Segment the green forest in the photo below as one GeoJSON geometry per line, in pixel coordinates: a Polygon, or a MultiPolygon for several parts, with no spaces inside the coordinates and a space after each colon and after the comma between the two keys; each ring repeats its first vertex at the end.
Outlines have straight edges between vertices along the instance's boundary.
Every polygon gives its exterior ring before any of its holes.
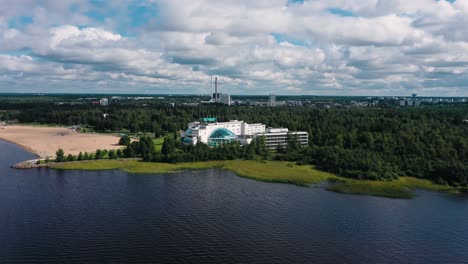
{"type": "Polygon", "coordinates": [[[379,180],[387,180],[405,176],[429,179],[441,184],[448,184],[454,186],[468,186],[468,122],[468,104],[431,106],[408,108],[377,108],[322,109],[303,107],[227,107],[219,105],[183,106],[158,105],[149,107],[125,105],[112,105],[108,107],[80,106],[29,103],[15,104],[3,104],[0,119],[28,123],[58,124],[67,126],[80,125],[90,131],[107,132],[119,132],[133,135],[144,134],[153,137],[167,136],[161,152],[155,151],[153,146],[148,143],[128,143],[129,147],[120,155],[129,157],[140,156],[147,161],[165,161],[169,162],[230,159],[261,157],[271,159],[293,161],[299,164],[314,164],[317,168],[349,178],[379,180]],[[300,148],[292,142],[286,149],[270,152],[263,149],[261,139],[249,148],[234,144],[211,148],[200,144],[196,146],[186,146],[181,144],[177,137],[179,131],[186,128],[188,122],[198,120],[203,117],[217,117],[220,122],[235,119],[250,122],[261,122],[270,127],[286,127],[293,131],[307,131],[309,135],[309,148],[300,148]]]}

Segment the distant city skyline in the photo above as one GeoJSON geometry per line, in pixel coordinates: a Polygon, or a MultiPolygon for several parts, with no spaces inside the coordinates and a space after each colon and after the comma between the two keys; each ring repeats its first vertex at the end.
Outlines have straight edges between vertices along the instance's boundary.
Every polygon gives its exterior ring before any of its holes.
{"type": "Polygon", "coordinates": [[[210,94],[210,79],[217,75],[221,92],[236,95],[269,95],[380,96],[410,96],[413,92],[423,97],[468,97],[468,0],[449,1],[445,0],[345,0],[313,1],[261,0],[257,1],[175,0],[134,1],[28,0],[14,1],[0,0],[0,93],[78,93],[113,94],[210,94]]]}

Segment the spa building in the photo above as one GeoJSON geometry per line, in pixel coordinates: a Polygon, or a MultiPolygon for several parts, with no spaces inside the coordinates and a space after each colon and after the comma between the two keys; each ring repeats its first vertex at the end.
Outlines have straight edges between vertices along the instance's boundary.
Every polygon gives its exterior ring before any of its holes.
{"type": "Polygon", "coordinates": [[[223,143],[236,141],[243,145],[250,144],[253,138],[260,136],[265,137],[266,146],[270,149],[275,149],[279,147],[285,148],[288,143],[288,138],[295,137],[298,143],[302,146],[308,146],[308,133],[300,131],[293,132],[288,130],[287,128],[268,128],[263,124],[259,123],[249,124],[243,121],[233,120],[226,122],[217,122],[217,118],[204,118],[200,121],[192,122],[188,124],[187,130],[181,132],[181,137],[184,143],[194,145],[198,142],[202,142],[211,146],[215,146],[223,143]]]}

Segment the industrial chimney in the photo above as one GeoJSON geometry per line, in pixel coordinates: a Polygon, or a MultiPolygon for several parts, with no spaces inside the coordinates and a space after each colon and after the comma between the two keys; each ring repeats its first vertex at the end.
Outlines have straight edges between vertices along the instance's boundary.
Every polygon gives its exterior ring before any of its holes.
{"type": "Polygon", "coordinates": [[[215,103],[218,103],[219,99],[218,90],[217,77],[215,77],[215,103]]]}

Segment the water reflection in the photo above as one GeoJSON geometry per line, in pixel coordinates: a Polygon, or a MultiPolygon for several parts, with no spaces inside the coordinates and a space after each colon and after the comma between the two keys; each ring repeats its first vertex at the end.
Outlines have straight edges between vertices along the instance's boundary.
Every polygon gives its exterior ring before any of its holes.
{"type": "Polygon", "coordinates": [[[132,175],[117,171],[86,172],[82,171],[28,170],[11,170],[8,164],[28,158],[32,155],[10,144],[0,142],[0,206],[0,263],[61,262],[78,263],[89,262],[129,262],[262,263],[460,263],[468,260],[468,203],[465,198],[430,192],[418,192],[416,199],[404,200],[338,194],[319,188],[305,188],[292,185],[264,183],[238,177],[229,172],[216,169],[204,171],[186,171],[178,174],[158,175],[132,175]]]}

